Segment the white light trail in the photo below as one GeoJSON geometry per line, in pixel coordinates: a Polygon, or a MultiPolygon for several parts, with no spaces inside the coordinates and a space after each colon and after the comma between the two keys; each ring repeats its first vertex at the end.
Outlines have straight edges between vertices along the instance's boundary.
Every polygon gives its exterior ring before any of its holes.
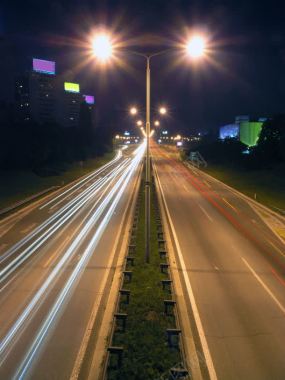
{"type": "Polygon", "coordinates": [[[40,210],[43,209],[64,195],[68,193],[68,197],[80,188],[87,182],[94,178],[107,169],[122,157],[122,153],[120,149],[117,154],[113,160],[106,164],[101,167],[89,175],[85,177],[80,181],[75,184],[71,187],[54,198],[39,208],[40,210]],[[69,192],[74,189],[75,189],[73,192],[69,193],[69,192]]]}
{"type": "Polygon", "coordinates": [[[61,307],[68,296],[70,291],[78,281],[81,273],[97,245],[103,232],[108,224],[109,221],[112,216],[114,210],[122,196],[123,193],[133,173],[140,161],[142,155],[138,155],[132,163],[124,175],[118,182],[119,186],[116,186],[115,195],[118,187],[119,190],[116,196],[102,221],[98,227],[95,234],[91,240],[78,263],[72,273],[65,286],[58,297],[51,310],[48,316],[42,325],[28,352],[13,379],[24,379],[34,358],[49,329],[54,321],[61,307]]]}
{"type": "MultiPolygon", "coordinates": [[[[0,264],[8,257],[9,257],[19,249],[25,244],[27,243],[46,227],[62,214],[70,207],[77,202],[79,198],[88,192],[91,187],[90,187],[84,192],[80,194],[65,206],[58,211],[52,216],[39,226],[33,231],[18,242],[0,256],[0,264]]],[[[92,186],[94,187],[102,181],[105,179],[99,178],[92,186]]],[[[121,153],[120,150],[118,154],[116,157],[112,162],[117,161],[117,159],[121,157],[121,153]]],[[[107,163],[104,167],[104,171],[106,168],[107,163]]],[[[98,175],[98,171],[101,169],[98,169],[97,173],[98,175]]],[[[116,168],[112,170],[116,170],[116,168]]],[[[94,174],[93,172],[92,177],[94,174]]]]}
{"type": "Polygon", "coordinates": [[[37,249],[53,234],[79,210],[104,186],[114,178],[128,164],[129,159],[126,159],[120,166],[116,168],[107,176],[99,180],[75,198],[59,211],[57,214],[50,218],[33,232],[16,244],[3,254],[0,260],[0,264],[6,260],[25,244],[33,238],[46,227],[62,214],[65,214],[39,237],[29,246],[23,251],[2,270],[0,272],[0,284],[11,274],[11,268],[15,267],[15,263],[19,263],[19,265],[23,262],[22,259],[26,260],[37,249]],[[72,205],[72,209],[68,210],[72,205]]]}
{"type": "Polygon", "coordinates": [[[0,345],[0,353],[3,358],[0,364],[5,360],[3,355],[9,345],[13,342],[14,338],[18,336],[25,321],[30,321],[32,312],[36,311],[43,301],[44,298],[47,294],[48,288],[53,285],[57,275],[59,275],[63,267],[76,250],[106,209],[109,203],[110,205],[105,216],[100,224],[78,263],[60,294],[50,313],[42,326],[38,335],[35,339],[32,346],[17,373],[17,378],[23,378],[31,360],[34,356],[37,349],[46,334],[51,323],[54,319],[61,305],[66,298],[69,291],[81,272],[83,267],[91,255],[110,219],[114,209],[118,203],[132,175],[139,164],[145,148],[145,143],[139,152],[126,169],[94,213],[56,265],[53,270],[22,313],[1,342],[0,345]],[[110,203],[114,195],[115,197],[111,204],[110,203]]]}

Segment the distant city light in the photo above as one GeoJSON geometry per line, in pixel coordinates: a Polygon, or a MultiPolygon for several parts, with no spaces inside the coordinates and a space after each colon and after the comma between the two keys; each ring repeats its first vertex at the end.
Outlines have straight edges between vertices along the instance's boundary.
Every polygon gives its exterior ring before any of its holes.
{"type": "Polygon", "coordinates": [[[64,86],[65,91],[69,92],[78,93],[80,92],[80,88],[79,84],[67,82],[66,83],[65,81],[64,86]]]}
{"type": "Polygon", "coordinates": [[[138,120],[136,124],[138,125],[136,126],[142,126],[143,123],[142,120],[138,120]]]}
{"type": "Polygon", "coordinates": [[[155,126],[159,126],[160,124],[160,123],[157,119],[154,123],[155,126]]]}
{"type": "Polygon", "coordinates": [[[167,135],[169,133],[167,132],[169,131],[166,130],[162,131],[163,136],[164,135],[167,135]]]}
{"type": "Polygon", "coordinates": [[[130,132],[126,131],[124,133],[125,136],[130,136],[130,132]]]}
{"type": "Polygon", "coordinates": [[[54,75],[55,73],[55,63],[54,61],[50,61],[34,58],[33,59],[33,70],[37,72],[54,75]]]}
{"type": "Polygon", "coordinates": [[[105,62],[110,58],[111,58],[113,51],[113,47],[110,39],[108,35],[104,34],[100,34],[96,36],[95,37],[92,43],[93,53],[96,58],[103,62],[105,62]]]}

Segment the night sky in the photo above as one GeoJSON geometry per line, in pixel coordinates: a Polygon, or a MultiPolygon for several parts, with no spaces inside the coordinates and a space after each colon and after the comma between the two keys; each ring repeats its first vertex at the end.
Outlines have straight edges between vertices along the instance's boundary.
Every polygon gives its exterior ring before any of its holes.
{"type": "Polygon", "coordinates": [[[127,66],[112,65],[103,71],[91,61],[87,62],[87,37],[94,28],[104,25],[111,28],[121,40],[128,43],[127,47],[144,51],[154,51],[181,42],[187,29],[198,29],[209,36],[209,58],[198,66],[184,61],[175,66],[178,52],[156,59],[152,66],[152,98],[153,116],[159,104],[166,104],[170,111],[165,125],[179,131],[192,132],[214,130],[222,124],[232,122],[236,115],[250,114],[253,118],[285,112],[285,1],[253,1],[249,0],[225,1],[205,0],[185,1],[181,0],[165,1],[158,0],[130,1],[95,1],[79,0],[57,1],[30,0],[22,1],[5,1],[0,3],[0,99],[13,101],[13,79],[16,74],[30,68],[32,57],[55,60],[57,64],[57,72],[67,79],[79,81],[85,93],[95,94],[101,122],[123,129],[132,125],[127,110],[129,105],[135,103],[144,107],[144,61],[127,56],[121,57],[127,66]],[[158,41],[152,35],[161,37],[158,41]]]}

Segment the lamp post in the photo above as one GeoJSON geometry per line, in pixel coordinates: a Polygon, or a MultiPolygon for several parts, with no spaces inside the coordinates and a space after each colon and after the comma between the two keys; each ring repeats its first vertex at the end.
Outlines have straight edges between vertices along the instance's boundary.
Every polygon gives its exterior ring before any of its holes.
{"type": "MultiPolygon", "coordinates": [[[[143,57],[146,61],[146,126],[145,130],[146,136],[146,166],[145,189],[145,260],[148,264],[150,257],[150,185],[151,181],[150,172],[150,128],[150,109],[151,79],[150,64],[152,57],[159,56],[173,50],[174,49],[167,49],[151,54],[144,54],[139,52],[123,49],[124,52],[143,57]]],[[[103,62],[107,60],[111,57],[113,50],[112,42],[108,36],[102,34],[94,38],[93,45],[93,52],[96,57],[103,62]]],[[[198,58],[204,54],[205,46],[205,42],[203,38],[199,36],[195,36],[190,39],[185,48],[188,55],[194,58],[198,58]]],[[[133,106],[129,112],[133,115],[137,115],[137,109],[133,106]]],[[[167,113],[166,107],[161,107],[159,112],[163,115],[167,113]]]]}

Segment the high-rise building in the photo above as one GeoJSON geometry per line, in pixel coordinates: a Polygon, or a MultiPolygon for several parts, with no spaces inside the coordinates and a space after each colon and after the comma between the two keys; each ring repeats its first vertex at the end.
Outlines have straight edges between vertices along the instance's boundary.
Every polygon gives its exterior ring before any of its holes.
{"type": "Polygon", "coordinates": [[[30,90],[29,75],[30,74],[26,73],[17,77],[15,81],[15,120],[19,122],[26,121],[30,121],[31,117],[30,90]]]}
{"type": "Polygon", "coordinates": [[[55,74],[55,62],[34,58],[33,63],[32,70],[25,73],[17,77],[15,81],[15,120],[21,122],[33,120],[40,123],[52,122],[56,121],[60,125],[64,127],[79,127],[79,121],[80,107],[83,103],[87,104],[91,116],[92,126],[95,126],[96,112],[94,96],[90,95],[84,95],[80,94],[80,85],[76,83],[66,82],[60,83],[55,74]]]}
{"type": "Polygon", "coordinates": [[[55,68],[55,62],[37,59],[33,59],[33,66],[32,70],[16,78],[15,85],[15,96],[16,116],[16,120],[21,121],[25,121],[34,120],[40,123],[43,123],[51,121],[55,121],[56,117],[55,111],[56,95],[55,68]]]}
{"type": "Polygon", "coordinates": [[[96,125],[96,117],[97,109],[95,105],[94,95],[83,95],[83,98],[87,105],[91,115],[92,125],[94,129],[96,125]]]}
{"type": "Polygon", "coordinates": [[[76,83],[65,82],[58,94],[57,111],[57,119],[60,124],[65,127],[77,127],[79,123],[79,117],[80,105],[83,101],[82,96],[80,93],[80,85],[76,83]]]}

